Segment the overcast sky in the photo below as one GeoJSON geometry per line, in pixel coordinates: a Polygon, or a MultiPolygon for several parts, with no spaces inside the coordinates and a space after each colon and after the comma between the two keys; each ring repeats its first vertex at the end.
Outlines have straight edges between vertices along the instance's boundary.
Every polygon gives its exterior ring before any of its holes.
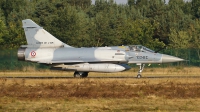
{"type": "MultiPolygon", "coordinates": [[[[115,0],[117,4],[127,4],[127,1],[129,0],[115,0]]],[[[92,4],[96,3],[95,2],[95,0],[92,0],[92,4]]],[[[169,0],[166,0],[167,4],[169,0]]],[[[188,1],[190,0],[186,0],[184,1],[188,1]]]]}

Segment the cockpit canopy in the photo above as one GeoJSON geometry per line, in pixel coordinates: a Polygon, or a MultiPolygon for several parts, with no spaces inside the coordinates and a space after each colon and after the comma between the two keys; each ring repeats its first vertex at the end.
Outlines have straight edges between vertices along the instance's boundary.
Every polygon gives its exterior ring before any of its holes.
{"type": "Polygon", "coordinates": [[[130,51],[134,51],[143,52],[154,52],[152,53],[156,52],[148,48],[141,45],[130,45],[129,47],[130,51]]]}

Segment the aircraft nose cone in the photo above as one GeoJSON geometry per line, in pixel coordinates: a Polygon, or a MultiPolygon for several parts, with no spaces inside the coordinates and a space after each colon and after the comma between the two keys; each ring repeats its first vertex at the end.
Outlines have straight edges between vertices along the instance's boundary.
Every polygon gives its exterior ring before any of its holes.
{"type": "Polygon", "coordinates": [[[183,61],[185,60],[177,57],[176,57],[168,55],[163,54],[162,57],[162,63],[175,62],[183,61]]]}

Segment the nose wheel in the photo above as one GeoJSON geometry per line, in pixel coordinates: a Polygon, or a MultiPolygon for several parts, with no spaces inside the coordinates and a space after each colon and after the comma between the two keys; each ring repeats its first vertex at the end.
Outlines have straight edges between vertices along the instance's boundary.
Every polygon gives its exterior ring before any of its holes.
{"type": "Polygon", "coordinates": [[[141,78],[143,76],[141,74],[144,68],[145,64],[140,64],[140,70],[138,72],[137,78],[141,78]]]}
{"type": "Polygon", "coordinates": [[[138,73],[137,78],[141,78],[142,76],[143,75],[139,74],[138,73]]]}

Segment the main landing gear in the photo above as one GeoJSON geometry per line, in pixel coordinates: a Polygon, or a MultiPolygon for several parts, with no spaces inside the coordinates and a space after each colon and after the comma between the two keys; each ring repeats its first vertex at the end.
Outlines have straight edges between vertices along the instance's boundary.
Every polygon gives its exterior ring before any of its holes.
{"type": "Polygon", "coordinates": [[[145,64],[139,64],[140,66],[140,70],[138,72],[137,78],[141,78],[143,76],[141,74],[144,68],[145,64]]]}
{"type": "Polygon", "coordinates": [[[79,72],[75,71],[74,73],[74,77],[77,78],[84,78],[88,76],[88,72],[79,72]]]}

